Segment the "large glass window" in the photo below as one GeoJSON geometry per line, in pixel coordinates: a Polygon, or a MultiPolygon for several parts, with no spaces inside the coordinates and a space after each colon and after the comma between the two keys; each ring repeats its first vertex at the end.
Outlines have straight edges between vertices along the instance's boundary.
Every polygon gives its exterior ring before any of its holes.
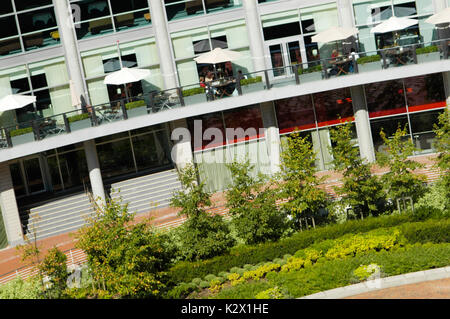
{"type": "MultiPolygon", "coordinates": [[[[372,140],[373,138],[374,147],[376,152],[383,152],[386,147],[383,140],[380,135],[380,131],[383,129],[387,137],[392,136],[398,128],[404,129],[403,128],[408,125],[408,120],[406,115],[402,116],[385,118],[381,119],[374,119],[369,122],[371,122],[372,140]]],[[[405,138],[411,138],[410,134],[405,138]]]]}
{"type": "Polygon", "coordinates": [[[445,107],[446,103],[445,92],[442,74],[438,72],[437,74],[433,74],[408,78],[404,79],[405,89],[409,112],[420,111],[440,107],[445,107]]]}
{"type": "Polygon", "coordinates": [[[9,14],[0,18],[0,55],[8,55],[36,49],[48,46],[59,44],[60,42],[53,6],[51,0],[27,1],[23,1],[15,0],[16,11],[14,13],[11,0],[3,1],[0,14],[9,14]],[[22,43],[20,40],[18,34],[20,33],[22,37],[22,43]]]}
{"type": "Polygon", "coordinates": [[[192,17],[196,15],[201,15],[207,13],[212,13],[219,12],[223,10],[237,8],[242,6],[242,0],[164,0],[166,8],[167,18],[169,21],[179,19],[187,18],[192,17]]]}
{"type": "Polygon", "coordinates": [[[413,140],[416,148],[419,150],[418,153],[428,153],[433,151],[433,144],[435,140],[434,125],[438,123],[438,117],[441,111],[433,111],[429,112],[424,112],[412,114],[410,115],[411,129],[413,136],[413,140]]]}
{"type": "Polygon", "coordinates": [[[365,90],[368,109],[371,117],[376,117],[397,114],[406,112],[406,106],[405,102],[403,84],[401,80],[379,82],[365,85],[365,90]]]}
{"type": "Polygon", "coordinates": [[[221,146],[225,144],[225,134],[224,121],[222,113],[218,112],[219,113],[212,113],[203,115],[196,117],[191,118],[188,120],[188,124],[191,135],[191,140],[194,151],[200,150],[206,148],[216,147],[221,146]],[[212,129],[219,130],[221,134],[220,136],[215,136],[212,129]],[[206,136],[204,132],[211,128],[206,136]],[[201,131],[199,125],[201,123],[201,131]]]}
{"type": "Polygon", "coordinates": [[[234,136],[227,136],[228,143],[235,143],[255,138],[263,137],[259,135],[260,130],[263,126],[260,108],[258,104],[253,106],[250,106],[227,111],[223,112],[224,115],[225,125],[227,129],[233,129],[235,130],[240,129],[249,134],[243,137],[238,134],[234,136]]]}
{"type": "Polygon", "coordinates": [[[293,131],[297,129],[301,130],[308,129],[316,127],[315,120],[314,112],[312,102],[311,95],[306,95],[280,100],[275,101],[276,113],[278,122],[278,126],[281,134],[293,131]]]}
{"type": "Polygon", "coordinates": [[[319,127],[337,124],[343,120],[348,120],[353,118],[353,109],[351,96],[350,91],[347,87],[346,89],[342,89],[317,93],[313,95],[314,107],[315,107],[318,125],[319,127]]]}

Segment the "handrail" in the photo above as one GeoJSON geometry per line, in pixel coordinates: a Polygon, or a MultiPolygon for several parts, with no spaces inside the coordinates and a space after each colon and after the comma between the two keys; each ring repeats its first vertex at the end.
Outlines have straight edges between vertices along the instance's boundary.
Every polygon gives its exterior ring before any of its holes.
{"type": "MultiPolygon", "coordinates": [[[[13,147],[11,136],[11,132],[20,129],[25,129],[26,132],[33,133],[35,142],[44,139],[49,135],[54,135],[72,132],[71,126],[72,116],[78,116],[84,119],[90,119],[91,123],[91,127],[102,125],[104,121],[124,120],[128,119],[129,108],[127,110],[128,102],[144,100],[147,107],[147,114],[152,113],[156,113],[165,110],[157,105],[163,99],[169,100],[173,99],[170,103],[176,107],[185,107],[185,101],[184,90],[195,89],[201,88],[201,83],[197,82],[192,84],[159,91],[155,90],[145,94],[133,97],[129,99],[121,99],[101,104],[91,106],[86,104],[81,110],[74,110],[46,117],[39,118],[36,113],[31,113],[37,118],[8,126],[0,127],[0,149],[13,147]],[[113,118],[108,116],[113,114],[113,118]],[[1,138],[3,135],[3,143],[1,138]]],[[[264,87],[267,91],[272,87],[269,76],[270,72],[285,70],[293,70],[286,77],[295,78],[295,82],[298,86],[300,83],[298,73],[301,69],[303,72],[313,66],[322,66],[317,71],[321,72],[324,79],[329,78],[328,69],[332,62],[335,58],[323,58],[317,60],[305,62],[298,64],[240,74],[234,77],[227,77],[228,80],[233,79],[238,95],[242,95],[242,88],[241,84],[242,80],[246,78],[251,79],[257,77],[261,77],[261,82],[264,82],[264,87]]],[[[372,53],[381,54],[381,58],[383,65],[383,69],[387,67],[386,51],[406,48],[405,53],[412,52],[414,63],[418,64],[415,48],[422,47],[428,45],[441,44],[439,47],[440,52],[444,52],[444,59],[448,59],[448,47],[443,44],[450,42],[450,38],[423,42],[372,51],[358,52],[358,56],[367,56],[372,53]]],[[[358,64],[356,59],[351,58],[355,67],[354,73],[358,73],[358,64]]],[[[344,58],[354,57],[349,54],[347,55],[342,55],[336,58],[344,58]]],[[[207,96],[206,101],[212,100],[207,96]]]]}

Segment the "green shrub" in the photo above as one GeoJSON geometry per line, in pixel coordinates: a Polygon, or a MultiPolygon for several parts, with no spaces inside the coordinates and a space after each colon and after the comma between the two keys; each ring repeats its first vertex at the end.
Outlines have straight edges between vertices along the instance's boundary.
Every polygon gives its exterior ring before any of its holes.
{"type": "Polygon", "coordinates": [[[207,281],[201,281],[199,285],[200,288],[204,289],[210,287],[210,283],[207,281]]]}
{"type": "Polygon", "coordinates": [[[358,65],[362,65],[367,63],[376,62],[381,60],[381,56],[379,55],[374,55],[370,56],[362,57],[356,60],[358,65]]]}
{"type": "Polygon", "coordinates": [[[217,276],[212,274],[208,274],[208,275],[204,277],[204,279],[205,281],[210,282],[217,279],[217,276]]]}
{"type": "Polygon", "coordinates": [[[173,299],[181,299],[185,298],[191,293],[198,290],[198,289],[195,285],[191,284],[183,283],[173,288],[167,292],[166,297],[166,298],[173,299]]]}
{"type": "Polygon", "coordinates": [[[80,114],[72,116],[71,116],[67,118],[69,123],[71,123],[83,120],[89,118],[89,113],[82,113],[84,114],[80,114]]]}
{"type": "Polygon", "coordinates": [[[198,284],[199,286],[202,280],[201,278],[194,278],[191,282],[196,285],[198,286],[198,284]]]}
{"type": "Polygon", "coordinates": [[[33,132],[33,131],[32,127],[28,127],[26,128],[18,129],[10,131],[10,136],[12,137],[22,135],[33,132]]]}
{"type": "Polygon", "coordinates": [[[223,271],[221,272],[219,272],[218,275],[220,277],[226,278],[228,277],[230,273],[223,271]]]}
{"type": "Polygon", "coordinates": [[[276,287],[265,290],[257,294],[256,293],[255,299],[285,299],[285,295],[280,288],[276,286],[276,287]]]}
{"type": "Polygon", "coordinates": [[[182,92],[183,97],[186,97],[199,94],[204,94],[205,92],[205,88],[200,87],[196,87],[198,88],[195,88],[184,90],[182,92]]]}
{"type": "Polygon", "coordinates": [[[229,253],[206,260],[190,262],[185,261],[179,262],[172,267],[168,272],[168,277],[169,283],[173,285],[185,281],[189,281],[196,277],[203,277],[210,273],[218,273],[222,271],[230,271],[234,267],[240,267],[246,264],[256,264],[284,257],[287,254],[291,255],[295,253],[300,249],[306,248],[314,243],[329,239],[337,238],[349,233],[363,233],[377,228],[397,226],[403,223],[414,221],[416,217],[410,214],[374,217],[369,217],[362,220],[352,220],[342,224],[335,224],[296,233],[290,237],[281,240],[277,242],[272,242],[255,245],[239,246],[232,248],[229,253]]]}
{"type": "Polygon", "coordinates": [[[0,299],[39,299],[43,298],[42,289],[42,285],[38,278],[32,278],[25,280],[19,278],[15,278],[15,279],[1,286],[0,287],[0,299]]]}
{"type": "Polygon", "coordinates": [[[426,54],[434,52],[438,52],[438,47],[435,45],[431,45],[433,46],[429,46],[422,48],[417,48],[416,50],[416,54],[418,55],[422,54],[426,54]]]}
{"type": "Polygon", "coordinates": [[[424,222],[418,223],[408,223],[400,226],[399,228],[402,234],[406,239],[409,243],[425,243],[429,242],[434,243],[446,243],[450,242],[450,219],[439,219],[435,220],[429,220],[424,222]]]}
{"type": "Polygon", "coordinates": [[[298,75],[305,74],[316,72],[321,72],[322,70],[322,65],[319,65],[310,67],[303,69],[305,68],[299,68],[298,70],[298,75]]]}
{"type": "Polygon", "coordinates": [[[140,107],[145,106],[147,105],[145,101],[146,100],[140,100],[131,102],[125,104],[126,109],[129,110],[140,107]]]}
{"type": "Polygon", "coordinates": [[[243,86],[255,83],[262,82],[262,78],[261,76],[257,76],[253,78],[243,79],[242,79],[240,83],[241,83],[241,86],[243,86]]]}

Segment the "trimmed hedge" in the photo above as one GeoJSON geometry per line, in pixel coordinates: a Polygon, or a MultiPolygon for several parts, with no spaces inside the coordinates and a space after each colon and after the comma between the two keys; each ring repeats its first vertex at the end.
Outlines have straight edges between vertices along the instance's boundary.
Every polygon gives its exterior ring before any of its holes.
{"type": "Polygon", "coordinates": [[[9,132],[11,137],[18,136],[33,132],[33,129],[31,127],[26,127],[28,128],[17,129],[9,132]]]}
{"type": "Polygon", "coordinates": [[[71,123],[83,120],[89,118],[89,114],[87,113],[82,113],[84,114],[75,115],[67,118],[69,123],[71,123]]]}
{"type": "Polygon", "coordinates": [[[195,88],[184,90],[182,92],[183,97],[186,97],[199,94],[204,94],[205,92],[205,88],[199,87],[197,88],[195,88]]]}
{"type": "Polygon", "coordinates": [[[126,109],[129,110],[140,107],[145,106],[147,105],[145,101],[143,100],[140,100],[131,102],[125,104],[126,109]]]}
{"type": "Polygon", "coordinates": [[[379,55],[373,55],[371,56],[362,57],[358,59],[357,60],[357,64],[360,65],[368,63],[380,61],[381,60],[381,56],[379,55]]]}
{"type": "Polygon", "coordinates": [[[417,48],[416,50],[416,54],[418,55],[422,54],[426,54],[436,52],[438,52],[438,47],[434,45],[433,46],[429,46],[422,48],[417,48]]]}
{"type": "Polygon", "coordinates": [[[301,68],[298,69],[298,75],[305,74],[316,72],[321,72],[322,70],[322,66],[320,65],[316,65],[318,66],[309,67],[305,69],[301,68]]]}
{"type": "Polygon", "coordinates": [[[255,83],[262,82],[262,78],[261,76],[257,76],[253,78],[243,79],[242,79],[240,83],[241,83],[241,86],[243,86],[255,83]]]}
{"type": "MultiPolygon", "coordinates": [[[[343,224],[335,224],[303,232],[299,232],[288,238],[275,242],[264,243],[257,245],[239,246],[235,247],[227,254],[210,259],[201,261],[189,262],[183,261],[178,263],[171,268],[167,274],[168,284],[173,285],[183,282],[188,282],[197,277],[203,278],[208,274],[217,274],[223,271],[228,271],[234,267],[241,267],[247,264],[255,264],[280,258],[287,254],[294,254],[300,249],[308,247],[314,243],[328,239],[334,239],[349,233],[363,233],[378,228],[391,227],[418,220],[413,214],[406,214],[404,215],[381,216],[375,218],[371,217],[363,220],[355,220],[349,221],[343,224]]],[[[413,238],[410,233],[408,238],[413,238]]],[[[431,234],[422,237],[429,236],[431,239],[431,234]]]]}

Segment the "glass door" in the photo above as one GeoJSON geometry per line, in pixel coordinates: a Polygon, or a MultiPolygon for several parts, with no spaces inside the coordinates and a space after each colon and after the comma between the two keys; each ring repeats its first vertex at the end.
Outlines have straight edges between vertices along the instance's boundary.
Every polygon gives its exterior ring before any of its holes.
{"type": "Polygon", "coordinates": [[[22,197],[44,192],[46,189],[43,177],[44,175],[40,164],[39,157],[30,158],[24,159],[10,165],[10,170],[15,192],[17,197],[22,197]]]}
{"type": "Polygon", "coordinates": [[[270,65],[273,70],[270,74],[271,77],[274,78],[284,77],[293,75],[293,68],[288,67],[297,64],[302,64],[304,52],[303,53],[301,49],[301,45],[299,40],[285,39],[284,41],[271,44],[270,43],[267,45],[269,53],[270,59],[270,65]]]}

